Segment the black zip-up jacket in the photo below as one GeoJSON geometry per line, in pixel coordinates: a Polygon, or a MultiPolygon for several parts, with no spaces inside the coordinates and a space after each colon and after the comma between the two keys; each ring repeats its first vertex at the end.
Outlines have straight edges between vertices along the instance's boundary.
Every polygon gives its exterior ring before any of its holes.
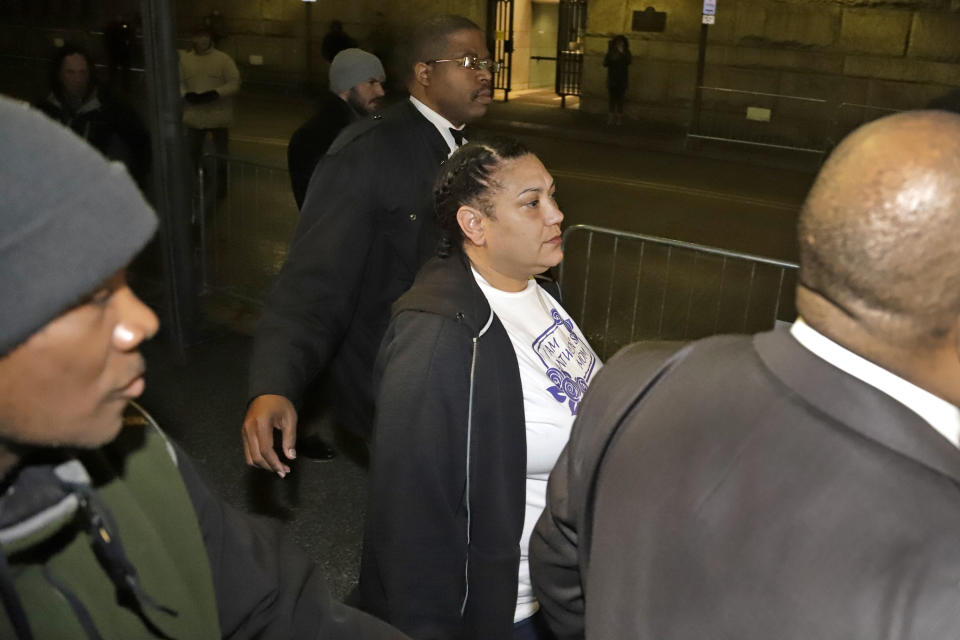
{"type": "Polygon", "coordinates": [[[434,258],[423,267],[411,289],[396,302],[376,366],[377,413],[375,422],[369,504],[360,579],[360,590],[364,608],[418,639],[509,639],[512,634],[525,503],[526,451],[525,419],[519,367],[508,335],[477,284],[462,253],[447,258],[434,258]]]}

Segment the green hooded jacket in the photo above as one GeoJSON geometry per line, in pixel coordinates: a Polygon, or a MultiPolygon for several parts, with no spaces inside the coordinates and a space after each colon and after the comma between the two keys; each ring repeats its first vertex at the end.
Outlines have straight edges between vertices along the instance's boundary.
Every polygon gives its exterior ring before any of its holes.
{"type": "Polygon", "coordinates": [[[197,639],[230,638],[405,638],[400,633],[374,619],[332,600],[314,564],[281,536],[275,524],[245,515],[213,496],[185,454],[170,443],[147,414],[132,404],[120,435],[108,445],[93,451],[44,450],[26,459],[0,485],[0,601],[0,638],[35,639],[62,638],[135,640],[153,638],[197,639]]]}

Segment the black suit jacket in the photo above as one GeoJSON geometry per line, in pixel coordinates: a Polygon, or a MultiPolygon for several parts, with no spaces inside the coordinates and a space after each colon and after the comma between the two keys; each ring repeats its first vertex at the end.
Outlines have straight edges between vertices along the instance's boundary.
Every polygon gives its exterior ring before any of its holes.
{"type": "Polygon", "coordinates": [[[307,385],[333,360],[333,376],[341,390],[337,406],[341,425],[367,437],[372,418],[372,375],[374,360],[389,319],[390,305],[411,286],[423,256],[431,247],[420,250],[420,233],[435,238],[432,186],[449,150],[436,128],[420,114],[408,100],[386,109],[381,116],[355,122],[343,131],[314,171],[286,262],[266,302],[254,345],[250,375],[250,397],[267,393],[283,395],[298,404],[307,385]]]}
{"type": "Polygon", "coordinates": [[[551,475],[547,509],[538,524],[530,547],[534,586],[544,612],[563,638],[640,639],[822,640],[891,638],[939,640],[960,637],[960,452],[925,421],[891,397],[824,362],[782,331],[750,337],[720,337],[702,341],[666,360],[664,351],[646,352],[636,345],[622,352],[603,368],[584,400],[568,449],[551,475]]]}

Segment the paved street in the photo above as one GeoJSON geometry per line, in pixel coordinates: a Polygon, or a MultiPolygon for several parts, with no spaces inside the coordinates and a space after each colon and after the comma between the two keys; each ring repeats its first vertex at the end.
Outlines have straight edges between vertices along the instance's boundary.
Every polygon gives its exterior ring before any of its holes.
{"type": "MultiPolygon", "coordinates": [[[[614,129],[587,115],[546,107],[539,103],[496,103],[476,128],[517,136],[540,155],[557,180],[559,200],[566,215],[565,227],[588,224],[676,239],[790,261],[796,258],[794,222],[796,213],[812,176],[812,171],[774,166],[784,160],[765,152],[761,156],[746,149],[716,147],[701,155],[685,151],[679,134],[647,131],[640,123],[614,129]]],[[[207,220],[208,253],[205,265],[208,284],[258,299],[282,263],[297,216],[285,171],[286,142],[295,128],[310,115],[310,103],[298,98],[243,94],[237,104],[238,122],[231,132],[231,155],[242,160],[220,168],[229,172],[230,195],[207,220]]],[[[811,167],[810,158],[799,158],[811,167]]]]}
{"type": "MultiPolygon", "coordinates": [[[[811,178],[811,158],[792,158],[728,147],[707,148],[695,153],[686,151],[678,132],[650,132],[640,123],[613,128],[586,114],[546,107],[540,102],[495,103],[475,128],[517,136],[540,155],[557,180],[559,201],[566,215],[565,226],[590,225],[663,237],[795,262],[795,216],[811,178]]],[[[769,283],[763,277],[779,278],[779,271],[757,279],[753,273],[711,284],[724,265],[705,262],[690,264],[675,259],[668,265],[650,252],[630,256],[629,247],[619,247],[616,266],[610,242],[591,243],[590,265],[585,264],[586,244],[575,236],[567,246],[568,282],[563,282],[568,304],[584,309],[575,316],[592,340],[604,340],[606,355],[634,339],[686,338],[719,331],[747,331],[767,327],[779,308],[781,320],[792,316],[792,279],[769,283]],[[715,300],[703,290],[724,286],[723,300],[715,300]],[[745,312],[730,305],[751,306],[745,312]],[[645,280],[643,289],[632,280],[645,280]]],[[[309,103],[301,99],[247,94],[237,103],[238,121],[231,133],[231,154],[239,160],[229,162],[230,195],[208,218],[207,282],[211,288],[258,300],[282,264],[297,216],[285,171],[286,142],[296,126],[310,115],[309,103]]]]}
{"type": "MultiPolygon", "coordinates": [[[[770,152],[716,147],[712,158],[683,152],[679,137],[644,131],[643,126],[606,127],[600,118],[582,118],[576,122],[579,129],[594,126],[593,142],[557,135],[565,120],[557,120],[558,108],[513,103],[493,105],[488,116],[476,127],[519,137],[537,153],[557,178],[560,201],[567,217],[565,225],[591,224],[675,238],[789,260],[796,259],[794,227],[795,215],[811,180],[811,171],[772,167],[770,152]],[[661,150],[637,149],[603,142],[619,137],[645,137],[661,150]],[[526,126],[540,124],[541,130],[526,126]]],[[[285,143],[296,126],[309,116],[309,104],[299,99],[246,96],[238,106],[238,123],[232,132],[231,152],[239,157],[277,167],[285,167],[285,143]]],[[[816,166],[807,160],[806,167],[816,166]]]]}

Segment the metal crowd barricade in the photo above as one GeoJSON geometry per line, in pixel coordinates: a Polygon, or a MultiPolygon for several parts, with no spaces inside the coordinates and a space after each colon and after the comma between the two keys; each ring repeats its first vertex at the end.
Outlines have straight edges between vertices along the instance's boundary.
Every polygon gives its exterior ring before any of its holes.
{"type": "Polygon", "coordinates": [[[900,112],[900,109],[855,103],[841,102],[836,109],[832,130],[832,137],[829,142],[829,149],[833,147],[848,134],[858,127],[872,121],[885,116],[900,112]]]}
{"type": "MultiPolygon", "coordinates": [[[[796,264],[654,236],[578,224],[566,230],[563,240],[565,258],[559,274],[565,305],[600,356],[606,358],[624,345],[637,340],[687,340],[718,333],[751,332],[768,329],[778,320],[791,320],[796,316],[793,298],[796,264]]],[[[260,306],[271,282],[284,263],[299,214],[291,192],[288,171],[227,156],[205,155],[199,172],[195,213],[202,290],[260,306]]]]}
{"type": "Polygon", "coordinates": [[[720,141],[819,154],[823,153],[827,147],[826,131],[832,119],[828,101],[816,98],[703,86],[698,89],[702,93],[700,111],[693,114],[687,138],[691,139],[720,141]]]}
{"type": "Polygon", "coordinates": [[[261,304],[268,288],[285,261],[288,248],[299,214],[291,189],[288,170],[220,155],[204,155],[198,173],[198,185],[194,220],[199,236],[199,263],[203,292],[223,294],[250,303],[261,304]]]}
{"type": "Polygon", "coordinates": [[[777,320],[792,321],[796,314],[793,297],[796,281],[797,264],[737,252],[652,236],[586,225],[577,225],[566,229],[563,239],[565,257],[559,272],[565,306],[600,356],[605,359],[625,344],[641,340],[689,340],[720,333],[749,333],[772,328],[777,320]]]}

